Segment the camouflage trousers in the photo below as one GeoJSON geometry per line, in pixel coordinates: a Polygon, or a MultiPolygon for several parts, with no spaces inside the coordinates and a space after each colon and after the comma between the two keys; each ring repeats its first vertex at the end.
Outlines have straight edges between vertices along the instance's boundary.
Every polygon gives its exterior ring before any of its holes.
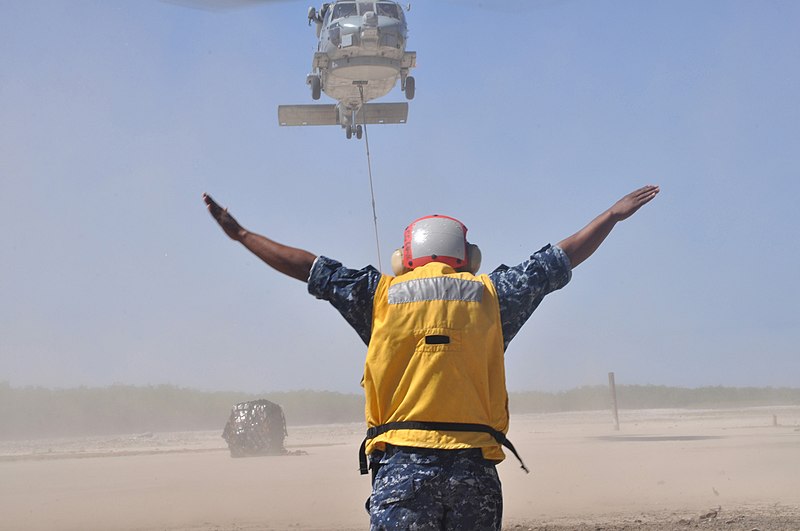
{"type": "Polygon", "coordinates": [[[480,449],[456,450],[438,450],[387,446],[386,452],[370,455],[370,461],[381,463],[373,482],[373,491],[369,501],[371,531],[396,530],[501,530],[502,500],[501,484],[493,463],[483,458],[480,449]]]}

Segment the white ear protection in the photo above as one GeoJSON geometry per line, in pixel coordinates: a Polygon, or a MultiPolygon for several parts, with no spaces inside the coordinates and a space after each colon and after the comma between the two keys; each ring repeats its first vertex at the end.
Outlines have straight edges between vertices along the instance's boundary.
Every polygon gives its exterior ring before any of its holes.
{"type": "Polygon", "coordinates": [[[476,274],[480,268],[481,263],[482,259],[482,254],[478,246],[475,244],[467,243],[467,249],[468,263],[466,267],[466,271],[468,271],[474,275],[476,274]]]}
{"type": "Polygon", "coordinates": [[[393,253],[391,257],[391,264],[392,270],[396,276],[402,275],[410,270],[405,266],[403,262],[403,252],[402,248],[397,248],[393,253]]]}

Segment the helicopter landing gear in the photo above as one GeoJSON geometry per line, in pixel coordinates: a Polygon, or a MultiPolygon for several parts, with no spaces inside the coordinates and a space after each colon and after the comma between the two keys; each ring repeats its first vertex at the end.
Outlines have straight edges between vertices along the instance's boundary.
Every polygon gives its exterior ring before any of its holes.
{"type": "Polygon", "coordinates": [[[415,93],[415,78],[412,76],[407,76],[403,85],[403,90],[405,93],[407,100],[413,100],[415,93]]]}
{"type": "Polygon", "coordinates": [[[321,81],[319,75],[314,75],[309,77],[309,83],[311,87],[312,97],[313,100],[319,100],[321,96],[321,81]]]}
{"type": "Polygon", "coordinates": [[[355,135],[356,139],[361,139],[363,135],[363,128],[361,124],[354,126],[352,124],[348,124],[345,128],[346,139],[351,139],[355,135]]]}

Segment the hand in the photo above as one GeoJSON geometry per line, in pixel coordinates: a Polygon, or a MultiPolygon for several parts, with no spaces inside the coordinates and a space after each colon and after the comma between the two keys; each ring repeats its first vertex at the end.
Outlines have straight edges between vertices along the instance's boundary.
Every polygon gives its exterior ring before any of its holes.
{"type": "Polygon", "coordinates": [[[232,239],[239,242],[248,233],[245,229],[241,227],[234,217],[228,213],[227,208],[223,209],[219,204],[215,202],[211,196],[204,192],[202,197],[211,215],[218,223],[226,234],[232,239]]]}
{"type": "Polygon", "coordinates": [[[633,214],[640,208],[652,200],[660,191],[659,187],[655,185],[647,185],[625,196],[615,203],[609,210],[609,212],[615,222],[625,220],[633,214]]]}

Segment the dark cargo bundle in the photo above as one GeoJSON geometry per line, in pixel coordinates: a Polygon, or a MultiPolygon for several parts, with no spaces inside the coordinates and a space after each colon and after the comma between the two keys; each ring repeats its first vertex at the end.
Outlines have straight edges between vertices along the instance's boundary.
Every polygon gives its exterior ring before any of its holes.
{"type": "Polygon", "coordinates": [[[284,447],[284,440],[287,435],[285,419],[282,409],[279,405],[267,400],[262,399],[236,404],[232,409],[231,414],[222,435],[228,444],[231,457],[243,457],[265,455],[280,455],[288,453],[284,447]]]}

